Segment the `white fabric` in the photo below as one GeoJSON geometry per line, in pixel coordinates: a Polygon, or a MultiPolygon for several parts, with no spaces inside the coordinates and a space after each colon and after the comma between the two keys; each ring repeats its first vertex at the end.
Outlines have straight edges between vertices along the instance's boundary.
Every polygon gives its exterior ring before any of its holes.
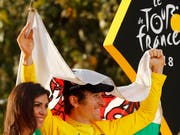
{"type": "Polygon", "coordinates": [[[126,100],[133,101],[140,101],[144,99],[145,99],[149,92],[151,87],[151,70],[149,66],[150,57],[149,52],[150,51],[146,51],[142,57],[139,63],[138,68],[138,69],[135,82],[127,86],[119,87],[117,87],[119,93],[120,92],[126,100]]]}
{"type": "Polygon", "coordinates": [[[83,82],[93,84],[103,83],[108,84],[114,85],[114,90],[112,93],[112,94],[125,99],[129,101],[134,101],[132,102],[140,101],[144,99],[145,99],[149,92],[151,85],[151,71],[149,67],[149,62],[150,58],[149,51],[147,51],[143,56],[140,61],[138,68],[138,70],[135,82],[127,86],[123,86],[117,87],[116,86],[111,78],[102,74],[98,73],[97,72],[85,69],[73,69],[74,72],[77,78],[78,78],[83,82]]]}
{"type": "MultiPolygon", "coordinates": [[[[127,99],[126,100],[135,102],[138,101],[145,99],[149,92],[151,84],[151,71],[149,67],[149,62],[150,58],[148,50],[145,54],[144,54],[140,61],[137,74],[136,81],[131,84],[127,86],[116,87],[112,79],[105,75],[98,73],[97,72],[85,69],[73,69],[73,72],[70,68],[66,63],[58,51],[50,37],[38,13],[36,11],[34,12],[30,12],[28,19],[31,25],[31,29],[33,29],[34,48],[33,51],[32,55],[36,69],[36,77],[38,82],[48,89],[49,89],[49,80],[53,77],[58,77],[62,79],[71,81],[75,83],[80,84],[82,85],[87,83],[94,84],[102,83],[111,84],[115,86],[113,92],[111,93],[123,99],[127,99]]],[[[21,75],[22,59],[22,55],[21,53],[20,59],[17,77],[17,84],[21,82],[21,75]]],[[[50,109],[54,107],[54,103],[50,103],[50,109]]],[[[59,101],[56,99],[55,104],[59,101]]],[[[28,31],[27,34],[29,33],[28,31]]]]}
{"type": "MultiPolygon", "coordinates": [[[[113,90],[112,94],[113,94],[120,97],[130,101],[140,101],[142,100],[148,95],[151,84],[151,71],[149,67],[149,56],[148,51],[144,54],[139,64],[136,81],[128,86],[116,87],[112,79],[105,75],[96,72],[91,70],[83,69],[73,69],[74,73],[72,71],[68,65],[66,63],[58,51],[50,37],[38,13],[36,11],[34,12],[30,12],[28,19],[30,23],[31,27],[32,30],[33,28],[34,47],[32,55],[34,62],[35,66],[39,68],[36,68],[36,73],[37,81],[43,85],[47,83],[49,80],[49,78],[56,77],[58,77],[62,79],[71,81],[78,84],[85,84],[87,83],[94,84],[102,83],[111,84],[115,86],[114,92],[113,90]]],[[[21,72],[22,60],[22,56],[21,54],[17,78],[17,83],[21,82],[21,72]]]]}
{"type": "MultiPolygon", "coordinates": [[[[36,12],[30,12],[28,19],[33,30],[34,47],[32,55],[34,62],[35,66],[39,68],[36,68],[36,73],[37,81],[42,84],[45,84],[50,77],[53,76],[60,76],[64,78],[69,79],[69,78],[73,80],[75,77],[75,76],[60,54],[55,46],[48,33],[38,13],[36,12]]],[[[20,60],[17,78],[17,83],[21,82],[21,72],[22,60],[22,56],[21,54],[20,60]]]]}

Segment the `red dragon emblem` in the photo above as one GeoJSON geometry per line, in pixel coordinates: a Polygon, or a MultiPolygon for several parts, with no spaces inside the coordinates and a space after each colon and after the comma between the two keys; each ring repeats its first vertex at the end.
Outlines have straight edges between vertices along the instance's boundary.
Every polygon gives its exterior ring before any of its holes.
{"type": "MultiPolygon", "coordinates": [[[[102,119],[108,119],[110,120],[115,119],[121,117],[123,117],[133,112],[139,108],[139,102],[130,102],[126,100],[123,100],[123,102],[117,104],[112,104],[113,101],[116,100],[117,97],[116,96],[104,94],[103,96],[105,105],[101,108],[101,114],[100,114],[102,119]],[[107,112],[107,107],[109,108],[107,113],[106,110],[107,112]]],[[[64,106],[63,95],[64,85],[64,81],[61,79],[53,77],[50,82],[50,86],[51,92],[52,94],[50,98],[52,101],[59,98],[58,102],[55,104],[53,109],[51,109],[53,115],[57,115],[61,117],[63,119],[65,119],[64,106]],[[56,90],[56,93],[58,90],[58,94],[56,94],[56,97],[53,97],[56,90]]]]}

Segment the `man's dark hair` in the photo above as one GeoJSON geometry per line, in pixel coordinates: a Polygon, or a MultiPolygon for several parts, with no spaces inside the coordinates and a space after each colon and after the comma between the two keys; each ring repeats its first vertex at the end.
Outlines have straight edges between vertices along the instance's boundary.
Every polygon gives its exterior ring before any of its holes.
{"type": "Polygon", "coordinates": [[[66,114],[70,114],[71,111],[73,107],[70,102],[69,99],[70,96],[73,95],[77,97],[78,99],[79,104],[81,102],[85,99],[85,94],[87,91],[92,93],[107,92],[111,92],[114,88],[114,86],[106,84],[104,84],[100,83],[95,85],[89,84],[83,85],[75,84],[71,82],[67,81],[64,81],[64,88],[63,92],[64,98],[64,111],[66,114]]]}

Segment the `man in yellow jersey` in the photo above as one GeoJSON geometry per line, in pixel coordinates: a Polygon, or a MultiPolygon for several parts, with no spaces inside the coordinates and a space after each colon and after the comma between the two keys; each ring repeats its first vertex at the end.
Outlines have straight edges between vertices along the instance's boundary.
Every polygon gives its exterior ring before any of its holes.
{"type": "MultiPolygon", "coordinates": [[[[131,135],[135,133],[146,126],[151,123],[155,116],[160,100],[162,89],[166,76],[162,74],[165,61],[163,56],[162,50],[157,49],[153,49],[149,52],[151,57],[150,60],[150,67],[152,71],[152,84],[151,89],[147,98],[140,103],[140,108],[135,112],[122,118],[114,120],[100,120],[100,107],[102,107],[104,103],[103,100],[102,95],[104,91],[111,91],[113,86],[102,84],[93,85],[89,84],[85,85],[80,85],[72,83],[68,81],[64,81],[64,91],[65,111],[69,116],[67,120],[65,121],[57,117],[52,115],[49,110],[48,115],[40,132],[44,135],[131,135]]],[[[36,81],[35,70],[35,66],[33,63],[32,55],[32,51],[34,46],[32,37],[33,33],[32,30],[28,36],[26,36],[26,32],[29,26],[28,23],[20,34],[17,40],[23,54],[23,62],[22,73],[24,81],[36,81]]]]}

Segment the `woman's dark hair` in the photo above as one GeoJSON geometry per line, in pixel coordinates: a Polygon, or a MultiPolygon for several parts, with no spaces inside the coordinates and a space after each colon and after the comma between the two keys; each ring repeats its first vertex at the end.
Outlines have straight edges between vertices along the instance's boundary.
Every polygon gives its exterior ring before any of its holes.
{"type": "Polygon", "coordinates": [[[46,94],[49,98],[49,91],[45,89],[38,83],[28,82],[24,82],[26,83],[22,83],[13,88],[8,98],[6,113],[4,124],[4,131],[3,135],[19,135],[22,131],[24,127],[29,128],[32,132],[32,134],[35,130],[37,125],[36,126],[36,121],[34,117],[33,104],[34,106],[34,99],[40,96],[46,94]]]}

